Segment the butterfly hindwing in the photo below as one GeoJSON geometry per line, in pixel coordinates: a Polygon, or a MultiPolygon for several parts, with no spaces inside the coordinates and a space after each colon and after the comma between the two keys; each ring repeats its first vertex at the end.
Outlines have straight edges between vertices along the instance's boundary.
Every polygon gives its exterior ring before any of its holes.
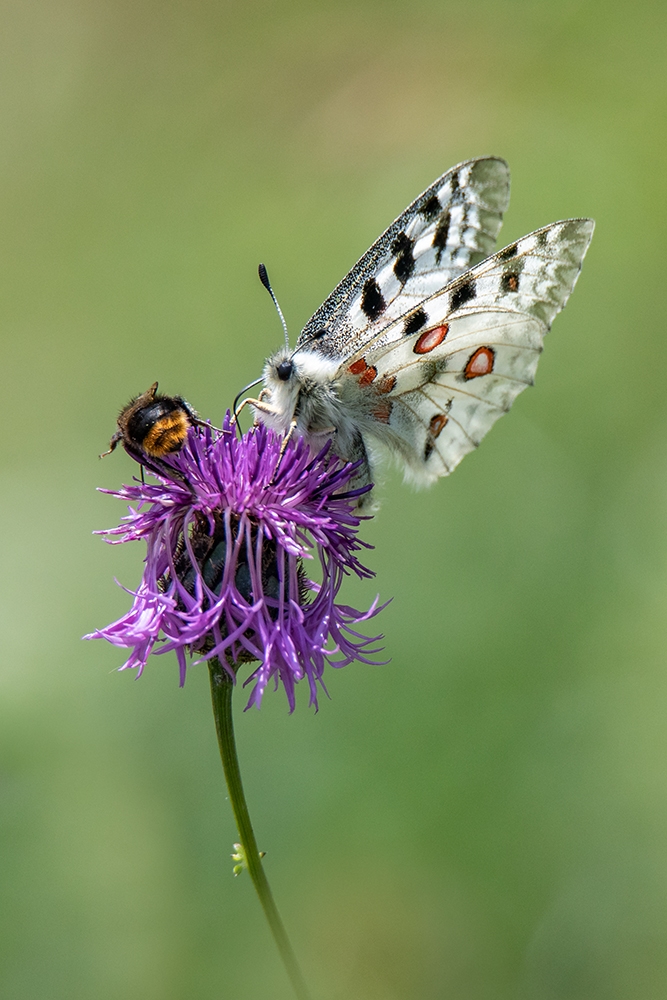
{"type": "Polygon", "coordinates": [[[532,383],[546,332],[572,291],[593,232],[592,220],[576,219],[553,224],[527,236],[477,265],[424,301],[416,309],[410,308],[348,361],[342,374],[341,393],[353,408],[362,386],[367,431],[404,457],[410,477],[426,483],[452,471],[465,454],[472,450],[523,389],[532,383]]]}
{"type": "Polygon", "coordinates": [[[489,157],[468,161],[449,170],[416,199],[362,257],[307,323],[297,341],[296,349],[310,349],[328,357],[344,359],[375,338],[377,334],[410,309],[438,291],[492,251],[509,199],[509,169],[502,159],[489,157]]]}

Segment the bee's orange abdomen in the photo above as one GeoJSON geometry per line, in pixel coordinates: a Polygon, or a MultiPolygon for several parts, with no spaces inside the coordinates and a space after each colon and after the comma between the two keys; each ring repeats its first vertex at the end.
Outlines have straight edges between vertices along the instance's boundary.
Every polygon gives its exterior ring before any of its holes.
{"type": "Polygon", "coordinates": [[[155,421],[142,441],[143,450],[149,455],[158,458],[179,450],[182,446],[187,434],[190,423],[185,410],[179,409],[166,414],[155,421]]]}

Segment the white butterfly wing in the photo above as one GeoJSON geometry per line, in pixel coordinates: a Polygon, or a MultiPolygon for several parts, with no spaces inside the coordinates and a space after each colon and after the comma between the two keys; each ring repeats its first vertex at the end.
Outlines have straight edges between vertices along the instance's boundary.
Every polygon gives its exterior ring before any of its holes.
{"type": "Polygon", "coordinates": [[[409,477],[425,484],[452,471],[465,455],[472,450],[523,389],[532,384],[545,336],[556,314],[564,307],[577,278],[595,226],[591,219],[575,219],[556,223],[530,234],[481,263],[401,317],[347,361],[340,379],[341,402],[357,414],[361,427],[404,457],[409,477]]]}
{"type": "Polygon", "coordinates": [[[308,322],[298,338],[296,350],[309,349],[330,358],[346,359],[407,311],[433,294],[492,252],[509,199],[509,168],[503,159],[489,157],[467,161],[446,172],[413,202],[360,259],[308,322]]]}

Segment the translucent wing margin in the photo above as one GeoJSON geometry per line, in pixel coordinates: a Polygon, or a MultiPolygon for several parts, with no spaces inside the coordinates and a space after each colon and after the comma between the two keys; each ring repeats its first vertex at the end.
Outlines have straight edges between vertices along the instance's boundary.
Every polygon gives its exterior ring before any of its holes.
{"type": "Polygon", "coordinates": [[[297,340],[296,351],[306,348],[331,358],[344,359],[375,338],[380,331],[488,255],[493,249],[509,199],[509,167],[503,159],[489,157],[467,161],[446,172],[415,200],[359,260],[307,323],[297,340]]]}
{"type": "Polygon", "coordinates": [[[341,397],[353,406],[361,385],[368,390],[365,409],[371,418],[363,428],[405,458],[410,477],[424,484],[449,473],[472,450],[522,390],[532,383],[545,336],[556,314],[563,308],[575,284],[595,226],[590,219],[574,219],[555,223],[527,236],[479,264],[393,324],[347,362],[341,373],[341,397]]]}

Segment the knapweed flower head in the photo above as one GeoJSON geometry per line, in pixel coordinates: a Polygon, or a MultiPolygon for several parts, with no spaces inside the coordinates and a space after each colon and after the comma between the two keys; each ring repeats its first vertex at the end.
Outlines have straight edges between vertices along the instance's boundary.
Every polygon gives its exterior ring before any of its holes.
{"type": "Polygon", "coordinates": [[[357,466],[342,463],[326,448],[313,458],[303,439],[290,440],[285,447],[281,437],[261,425],[238,439],[228,413],[222,430],[191,428],[181,451],[165,460],[174,470],[174,478],[162,477],[106,492],[133,503],[120,526],[103,532],[113,544],[144,539],[148,546],[143,577],[129,612],[117,621],[85,638],[102,638],[133,651],[121,669],[136,668],[140,676],[150,654],[176,653],[183,685],[189,656],[198,661],[216,659],[234,678],[239,664],[260,661],[245,683],[253,685],[248,705],[259,705],[269,679],[285,688],[290,710],[295,707],[295,683],[307,677],[311,703],[317,707],[317,693],[326,663],[338,668],[356,660],[374,664],[379,636],[366,638],[355,627],[379,613],[377,599],[365,614],[335,601],[344,576],[352,572],[362,579],[374,576],[358,559],[358,552],[369,547],[356,536],[361,518],[355,511],[355,500],[362,491],[347,489],[357,466]],[[319,564],[316,580],[310,579],[306,566],[319,564]]]}

